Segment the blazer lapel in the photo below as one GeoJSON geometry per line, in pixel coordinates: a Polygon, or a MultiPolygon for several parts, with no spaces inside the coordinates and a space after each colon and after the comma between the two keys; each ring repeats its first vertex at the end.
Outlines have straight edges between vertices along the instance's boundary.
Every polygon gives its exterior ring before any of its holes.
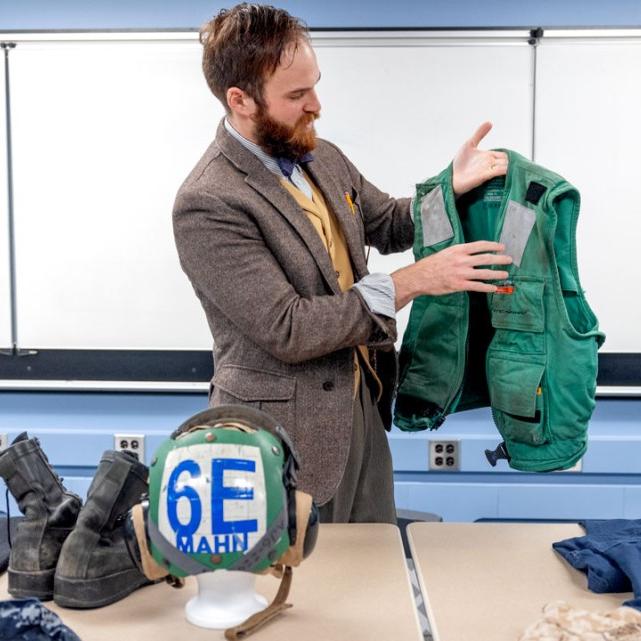
{"type": "Polygon", "coordinates": [[[329,256],[317,232],[303,211],[293,198],[278,182],[278,177],[271,173],[257,157],[230,136],[221,122],[218,129],[216,140],[222,152],[232,162],[242,171],[246,174],[245,182],[263,196],[292,226],[307,246],[317,264],[327,283],[335,294],[341,292],[336,275],[329,256]]]}
{"type": "Polygon", "coordinates": [[[331,172],[323,164],[313,161],[307,164],[305,168],[323,194],[328,207],[331,207],[337,218],[346,240],[354,271],[354,280],[358,282],[368,271],[364,256],[362,243],[358,228],[353,221],[353,216],[359,216],[359,212],[353,213],[346,199],[345,194],[331,172]]]}

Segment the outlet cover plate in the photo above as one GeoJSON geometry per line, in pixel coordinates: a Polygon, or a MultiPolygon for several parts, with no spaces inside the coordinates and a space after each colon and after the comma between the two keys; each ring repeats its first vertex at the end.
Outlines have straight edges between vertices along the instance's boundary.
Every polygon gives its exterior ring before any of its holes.
{"type": "Polygon", "coordinates": [[[145,436],[142,434],[118,433],[114,435],[114,449],[117,451],[128,451],[137,456],[138,460],[144,463],[145,461],[145,436]]]}
{"type": "Polygon", "coordinates": [[[457,440],[432,440],[428,442],[429,452],[429,471],[450,472],[460,470],[460,442],[457,440]]]}

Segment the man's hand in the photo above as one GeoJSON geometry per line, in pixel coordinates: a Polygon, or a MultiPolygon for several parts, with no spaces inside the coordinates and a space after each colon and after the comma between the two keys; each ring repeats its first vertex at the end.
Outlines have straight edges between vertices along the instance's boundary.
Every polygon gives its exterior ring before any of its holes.
{"type": "Polygon", "coordinates": [[[441,295],[461,291],[470,291],[491,293],[496,291],[497,286],[482,281],[491,280],[502,280],[508,277],[507,271],[482,268],[491,265],[509,265],[513,258],[503,254],[486,253],[504,251],[505,246],[494,241],[477,241],[469,243],[454,245],[437,252],[391,274],[395,287],[396,310],[400,309],[419,295],[441,295]]]}
{"type": "Polygon", "coordinates": [[[489,122],[484,122],[476,131],[470,139],[465,142],[456,155],[453,162],[453,186],[454,194],[458,197],[494,177],[507,174],[507,156],[506,152],[485,151],[478,149],[478,145],[491,129],[493,125],[489,122]]]}

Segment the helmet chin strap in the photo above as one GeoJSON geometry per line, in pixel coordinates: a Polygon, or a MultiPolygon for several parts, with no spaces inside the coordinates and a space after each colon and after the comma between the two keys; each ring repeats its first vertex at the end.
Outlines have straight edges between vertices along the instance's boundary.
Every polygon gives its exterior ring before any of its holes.
{"type": "Polygon", "coordinates": [[[229,641],[236,641],[244,638],[251,634],[280,613],[293,606],[286,603],[293,577],[293,571],[292,566],[298,566],[303,558],[303,550],[306,530],[312,505],[312,496],[306,493],[297,490],[296,495],[297,533],[296,543],[289,548],[271,569],[274,574],[282,572],[281,585],[272,603],[263,610],[253,615],[242,623],[225,631],[225,638],[229,641]]]}
{"type": "Polygon", "coordinates": [[[247,637],[266,623],[285,610],[293,606],[290,604],[286,603],[292,580],[292,568],[286,565],[283,570],[283,574],[280,586],[278,591],[272,602],[264,609],[253,615],[240,624],[231,628],[226,629],[224,634],[227,641],[236,641],[247,637]]]}

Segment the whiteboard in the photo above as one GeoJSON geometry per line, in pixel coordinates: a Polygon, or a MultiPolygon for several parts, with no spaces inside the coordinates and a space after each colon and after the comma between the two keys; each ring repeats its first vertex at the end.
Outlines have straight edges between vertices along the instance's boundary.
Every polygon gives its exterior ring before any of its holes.
{"type": "Polygon", "coordinates": [[[14,110],[14,175],[16,210],[18,317],[21,344],[33,348],[83,348],[170,349],[211,348],[211,339],[201,307],[178,263],[171,223],[172,204],[179,186],[212,139],[223,109],[209,92],[200,70],[200,45],[194,42],[103,42],[59,43],[21,43],[13,53],[12,86],[14,110]]]}
{"type": "Polygon", "coordinates": [[[0,52],[0,105],[0,349],[10,348],[12,343],[11,336],[10,278],[9,257],[8,204],[6,138],[6,109],[4,52],[0,52]]]}
{"type": "MultiPolygon", "coordinates": [[[[21,343],[31,348],[210,349],[211,339],[200,305],[178,265],[171,228],[171,210],[176,191],[211,139],[223,111],[205,85],[200,68],[200,46],[194,42],[33,42],[19,45],[14,61],[16,235],[18,246],[18,319],[21,343]]],[[[323,108],[318,133],[339,145],[368,179],[395,196],[411,196],[415,184],[445,168],[457,149],[483,120],[492,119],[496,128],[485,145],[509,147],[528,155],[531,136],[531,50],[523,38],[517,42],[487,39],[482,43],[417,43],[410,47],[400,37],[395,44],[347,46],[338,39],[315,42],[323,76],[318,89],[323,108]]],[[[386,258],[372,253],[369,271],[391,271],[412,262],[411,252],[386,258]]],[[[407,321],[409,305],[399,317],[399,338],[407,321]]]]}
{"type": "MultiPolygon", "coordinates": [[[[337,144],[367,178],[381,189],[397,197],[412,196],[416,184],[439,173],[449,164],[458,149],[483,121],[491,120],[495,127],[482,143],[483,148],[507,147],[529,157],[532,137],[532,51],[526,43],[505,43],[490,40],[482,43],[454,46],[450,43],[408,46],[365,46],[359,47],[317,46],[316,50],[322,76],[317,90],[324,110],[317,126],[320,135],[337,144]]],[[[413,262],[412,251],[383,256],[372,249],[368,265],[369,271],[390,273],[413,262]]],[[[411,304],[397,313],[398,349],[408,321],[411,304]]]]}
{"type": "Polygon", "coordinates": [[[616,40],[605,38],[599,41],[576,39],[543,40],[538,51],[536,161],[560,173],[581,191],[582,203],[577,232],[578,258],[581,279],[587,298],[607,336],[603,352],[641,352],[641,301],[638,295],[641,272],[639,257],[641,246],[641,96],[639,73],[641,69],[641,40],[629,38],[616,40]]]}

